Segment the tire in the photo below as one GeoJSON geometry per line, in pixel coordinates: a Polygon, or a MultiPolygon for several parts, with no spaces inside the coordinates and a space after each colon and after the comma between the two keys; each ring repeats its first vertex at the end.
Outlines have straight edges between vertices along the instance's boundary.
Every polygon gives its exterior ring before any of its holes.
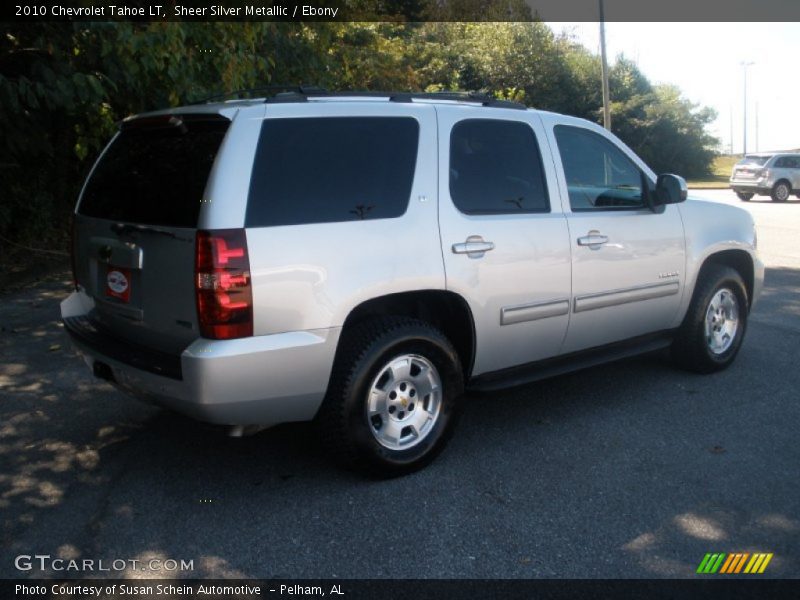
{"type": "Polygon", "coordinates": [[[785,181],[779,181],[774,185],[772,189],[771,194],[772,201],[777,202],[784,202],[788,199],[791,192],[791,186],[785,181]]]}
{"type": "Polygon", "coordinates": [[[749,201],[753,198],[754,194],[752,193],[737,192],[736,194],[741,201],[745,201],[745,202],[749,201]]]}
{"type": "Polygon", "coordinates": [[[337,462],[348,468],[374,477],[389,478],[413,472],[429,464],[444,448],[457,421],[459,401],[464,389],[464,377],[458,355],[452,344],[438,329],[423,321],[405,317],[387,317],[368,320],[344,332],[337,353],[326,397],[316,419],[316,425],[323,445],[337,462]]]}
{"type": "Polygon", "coordinates": [[[688,370],[700,373],[711,373],[725,369],[733,362],[740,348],[746,331],[749,306],[744,282],[737,271],[729,267],[711,264],[703,268],[685,318],[675,337],[671,348],[673,360],[680,366],[688,370]]]}

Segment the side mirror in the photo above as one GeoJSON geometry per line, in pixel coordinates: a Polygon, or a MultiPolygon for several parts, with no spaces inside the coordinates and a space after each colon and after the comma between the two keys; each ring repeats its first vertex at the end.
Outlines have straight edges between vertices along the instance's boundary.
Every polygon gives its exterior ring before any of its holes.
{"type": "Polygon", "coordinates": [[[688,193],[688,188],[685,179],[677,175],[671,174],[662,174],[658,176],[656,184],[655,205],[662,205],[679,203],[686,200],[688,193]]]}

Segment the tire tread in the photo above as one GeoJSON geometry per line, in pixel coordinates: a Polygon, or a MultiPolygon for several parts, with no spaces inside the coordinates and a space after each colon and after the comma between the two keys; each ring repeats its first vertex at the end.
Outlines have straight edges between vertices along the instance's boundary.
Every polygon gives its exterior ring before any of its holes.
{"type": "Polygon", "coordinates": [[[745,296],[745,305],[740,308],[744,313],[742,327],[746,326],[746,315],[748,300],[746,296],[745,288],[740,274],[733,268],[717,264],[710,264],[699,273],[701,278],[696,285],[688,311],[674,339],[671,350],[673,360],[684,369],[700,373],[711,373],[725,368],[730,363],[716,363],[710,359],[704,346],[697,341],[705,336],[703,331],[706,307],[704,299],[708,297],[723,280],[732,280],[736,282],[745,296]]]}
{"type": "MultiPolygon", "coordinates": [[[[348,431],[348,415],[345,395],[335,390],[352,390],[358,373],[365,361],[369,360],[375,346],[383,340],[394,335],[400,330],[414,328],[421,329],[445,343],[457,361],[457,353],[442,332],[429,323],[415,318],[403,316],[371,317],[344,331],[337,350],[326,396],[315,420],[319,439],[323,447],[334,461],[347,469],[359,471],[375,476],[393,475],[395,473],[383,473],[376,471],[375,465],[363,460],[348,431]]],[[[459,370],[461,365],[457,363],[459,370]]]]}

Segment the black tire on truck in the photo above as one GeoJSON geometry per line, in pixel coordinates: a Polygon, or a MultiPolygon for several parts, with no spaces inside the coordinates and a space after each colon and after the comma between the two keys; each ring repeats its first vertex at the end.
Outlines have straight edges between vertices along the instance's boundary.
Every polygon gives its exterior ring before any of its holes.
{"type": "Polygon", "coordinates": [[[673,360],[680,366],[688,370],[700,373],[710,373],[727,368],[734,360],[741,346],[747,324],[749,303],[745,286],[741,276],[736,270],[723,265],[711,264],[703,268],[696,286],[690,306],[673,342],[671,350],[673,360]]]}
{"type": "Polygon", "coordinates": [[[369,319],[343,331],[325,399],[315,421],[321,440],[334,459],[347,468],[378,477],[394,477],[420,469],[432,461],[442,450],[450,437],[457,419],[459,403],[464,387],[464,375],[456,349],[441,331],[421,320],[405,317],[382,317],[369,319]]]}

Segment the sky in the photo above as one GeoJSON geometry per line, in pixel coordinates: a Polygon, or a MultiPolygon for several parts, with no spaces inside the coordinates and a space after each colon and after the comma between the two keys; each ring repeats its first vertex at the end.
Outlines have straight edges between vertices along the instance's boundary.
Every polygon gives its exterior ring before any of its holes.
{"type": "MultiPolygon", "coordinates": [[[[714,108],[718,114],[717,120],[709,127],[710,132],[721,140],[721,151],[729,152],[732,140],[734,153],[741,153],[743,148],[744,68],[742,62],[754,62],[747,70],[747,152],[770,151],[800,148],[800,23],[628,23],[606,22],[606,45],[610,64],[621,54],[635,61],[643,73],[654,83],[670,83],[678,86],[686,98],[696,103],[714,108]]],[[[558,33],[566,30],[590,50],[599,54],[599,23],[554,23],[548,25],[558,33]]]]}

